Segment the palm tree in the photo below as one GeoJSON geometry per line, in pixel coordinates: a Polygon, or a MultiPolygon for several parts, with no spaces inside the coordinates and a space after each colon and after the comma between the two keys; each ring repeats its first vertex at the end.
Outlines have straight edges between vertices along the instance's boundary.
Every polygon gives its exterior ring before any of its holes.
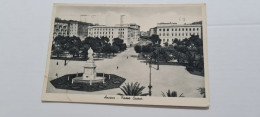
{"type": "Polygon", "coordinates": [[[120,88],[123,92],[125,94],[118,93],[118,95],[135,96],[144,96],[148,95],[148,93],[142,94],[142,90],[146,87],[142,86],[139,85],[141,84],[137,82],[133,83],[133,81],[130,85],[130,83],[125,83],[125,86],[122,86],[122,88],[120,88]]]}
{"type": "Polygon", "coordinates": [[[179,96],[178,96],[176,91],[172,91],[172,93],[169,88],[168,92],[164,93],[162,91],[162,96],[165,97],[185,97],[182,95],[183,93],[179,96]]]}
{"type": "Polygon", "coordinates": [[[205,88],[200,88],[196,90],[199,90],[201,95],[203,95],[203,98],[207,97],[206,96],[205,92],[205,88]]]}

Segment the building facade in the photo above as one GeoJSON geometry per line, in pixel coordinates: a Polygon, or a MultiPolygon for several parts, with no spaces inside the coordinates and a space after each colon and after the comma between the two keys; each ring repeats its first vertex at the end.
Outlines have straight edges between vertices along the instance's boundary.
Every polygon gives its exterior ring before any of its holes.
{"type": "MultiPolygon", "coordinates": [[[[156,29],[156,31],[152,31],[154,32],[149,34],[155,34],[159,35],[159,37],[162,41],[161,40],[161,45],[162,45],[167,42],[168,44],[172,44],[175,38],[176,39],[183,39],[188,38],[192,35],[198,35],[202,40],[202,24],[186,24],[168,23],[158,23],[156,29]]],[[[152,30],[151,28],[150,30],[152,30]]]]}
{"type": "Polygon", "coordinates": [[[68,25],[69,25],[68,21],[65,20],[55,19],[54,25],[53,38],[54,38],[60,35],[61,36],[68,36],[68,28],[69,30],[68,25]]]}
{"type": "Polygon", "coordinates": [[[58,36],[70,36],[68,37],[76,36],[81,38],[81,40],[85,39],[88,35],[88,28],[89,26],[93,26],[93,24],[84,22],[69,20],[62,20],[58,18],[56,18],[54,24],[54,31],[53,38],[57,37],[58,36]]]}
{"type": "Polygon", "coordinates": [[[135,24],[117,24],[119,25],[111,26],[100,25],[96,26],[90,26],[88,29],[88,36],[91,37],[105,37],[109,38],[111,44],[114,38],[119,38],[124,40],[124,43],[129,46],[130,45],[136,44],[140,37],[140,26],[135,24]]]}

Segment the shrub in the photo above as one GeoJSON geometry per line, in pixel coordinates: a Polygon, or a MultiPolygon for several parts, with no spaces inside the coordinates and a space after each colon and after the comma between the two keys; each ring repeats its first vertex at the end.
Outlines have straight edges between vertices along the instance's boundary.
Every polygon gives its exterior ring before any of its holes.
{"type": "Polygon", "coordinates": [[[147,94],[142,94],[142,90],[146,87],[142,86],[139,85],[141,84],[137,82],[133,83],[133,81],[130,85],[130,83],[125,83],[125,86],[122,86],[122,88],[120,88],[123,92],[125,94],[120,94],[119,92],[119,95],[136,96],[145,96],[149,94],[145,93],[147,94]]]}
{"type": "Polygon", "coordinates": [[[180,96],[178,96],[176,91],[172,91],[172,93],[169,89],[168,92],[164,93],[162,91],[162,96],[165,97],[185,97],[181,94],[180,96]]]}

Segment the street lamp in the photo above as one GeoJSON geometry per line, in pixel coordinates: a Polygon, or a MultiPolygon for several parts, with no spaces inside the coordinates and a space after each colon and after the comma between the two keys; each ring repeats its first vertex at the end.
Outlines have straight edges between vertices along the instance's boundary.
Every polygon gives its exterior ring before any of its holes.
{"type": "MultiPolygon", "coordinates": [[[[152,60],[150,56],[148,56],[149,62],[149,71],[150,69],[149,76],[149,85],[148,86],[149,90],[148,95],[151,96],[152,94],[152,90],[151,92],[152,87],[151,82],[152,78],[151,80],[151,68],[154,68],[152,67],[151,62],[152,60]]],[[[158,70],[159,69],[155,68],[154,69],[158,70]]]]}

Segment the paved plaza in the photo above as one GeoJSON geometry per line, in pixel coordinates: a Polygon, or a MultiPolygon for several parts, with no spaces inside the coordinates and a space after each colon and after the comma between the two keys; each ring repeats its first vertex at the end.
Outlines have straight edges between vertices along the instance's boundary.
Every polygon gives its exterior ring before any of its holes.
{"type": "MultiPolygon", "coordinates": [[[[160,65],[160,70],[152,69],[152,96],[162,96],[162,92],[166,92],[169,88],[172,91],[177,91],[179,96],[182,92],[185,97],[202,97],[197,89],[204,86],[204,77],[196,75],[190,74],[185,68],[185,66],[173,65],[160,65]]],[[[118,54],[117,56],[110,59],[99,60],[95,61],[96,66],[97,64],[97,69],[96,69],[98,73],[114,74],[122,77],[126,79],[125,83],[130,82],[139,82],[141,85],[147,87],[143,91],[143,93],[148,93],[149,77],[149,65],[142,61],[144,60],[137,60],[137,57],[131,57],[139,55],[135,52],[133,47],[130,48],[126,48],[128,49],[123,52],[118,54]],[[118,65],[118,70],[117,68],[118,65]]],[[[86,61],[66,61],[68,62],[67,66],[64,66],[64,60],[51,60],[50,62],[49,81],[57,78],[56,73],[58,74],[58,77],[62,76],[66,74],[81,73],[83,72],[83,63],[86,61]],[[55,65],[58,61],[59,65],[55,65]]],[[[123,92],[119,88],[115,89],[106,90],[93,92],[75,91],[71,90],[58,89],[54,88],[48,81],[47,90],[48,93],[71,93],[90,94],[115,95],[123,92]]],[[[156,67],[156,64],[151,66],[156,67]]]]}

